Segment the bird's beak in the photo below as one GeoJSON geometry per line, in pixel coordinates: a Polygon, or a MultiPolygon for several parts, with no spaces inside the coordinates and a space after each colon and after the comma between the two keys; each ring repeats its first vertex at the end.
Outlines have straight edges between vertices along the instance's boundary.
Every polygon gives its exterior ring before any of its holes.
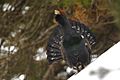
{"type": "Polygon", "coordinates": [[[55,15],[60,14],[60,11],[58,10],[54,10],[54,14],[57,14],[55,15]]]}

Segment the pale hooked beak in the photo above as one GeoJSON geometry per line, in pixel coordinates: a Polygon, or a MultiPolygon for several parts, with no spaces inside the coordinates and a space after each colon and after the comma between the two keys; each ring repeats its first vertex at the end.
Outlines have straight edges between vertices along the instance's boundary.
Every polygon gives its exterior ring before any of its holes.
{"type": "Polygon", "coordinates": [[[55,15],[60,14],[60,11],[58,10],[54,10],[54,14],[57,14],[55,15]]]}

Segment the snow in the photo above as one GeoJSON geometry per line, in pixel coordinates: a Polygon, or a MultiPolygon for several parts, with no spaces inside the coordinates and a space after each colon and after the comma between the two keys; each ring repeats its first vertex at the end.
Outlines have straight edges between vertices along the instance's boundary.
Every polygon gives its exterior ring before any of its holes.
{"type": "Polygon", "coordinates": [[[10,46],[10,47],[9,51],[13,51],[15,47],[16,46],[10,46]]]}
{"type": "Polygon", "coordinates": [[[25,80],[26,75],[24,74],[20,74],[22,75],[17,75],[12,78],[11,80],[25,80]]]}
{"type": "Polygon", "coordinates": [[[3,5],[3,9],[4,13],[6,11],[11,11],[15,10],[15,7],[14,7],[8,3],[6,3],[3,5]]]}
{"type": "Polygon", "coordinates": [[[120,42],[119,42],[116,44],[104,53],[94,61],[90,64],[84,69],[77,74],[74,75],[67,80],[120,80],[120,75],[119,77],[120,71],[120,62],[119,64],[120,58],[120,42]]]}
{"type": "Polygon", "coordinates": [[[44,52],[44,48],[39,48],[37,51],[37,53],[40,53],[44,52]]]}
{"type": "Polygon", "coordinates": [[[24,15],[30,8],[31,7],[27,6],[22,10],[22,14],[24,15]]]}
{"type": "Polygon", "coordinates": [[[9,48],[8,47],[4,47],[2,44],[1,49],[1,50],[8,51],[9,51],[9,48]]]}
{"type": "Polygon", "coordinates": [[[7,11],[7,9],[9,5],[8,3],[7,3],[3,5],[3,11],[7,11]]]}
{"type": "Polygon", "coordinates": [[[43,47],[40,47],[37,51],[37,53],[34,57],[33,55],[34,60],[39,61],[40,61],[47,58],[46,52],[43,47]]]}
{"type": "Polygon", "coordinates": [[[106,76],[103,80],[120,80],[120,70],[116,70],[111,72],[107,75],[106,76]]]}
{"type": "MultiPolygon", "coordinates": [[[[4,41],[0,48],[0,59],[8,56],[8,54],[14,54],[18,51],[18,47],[17,47],[13,45],[7,45],[8,43],[7,39],[5,42],[4,41]]],[[[0,44],[1,42],[2,38],[1,40],[0,38],[0,44]]]]}
{"type": "MultiPolygon", "coordinates": [[[[4,3],[6,4],[3,4],[3,8],[2,9],[4,12],[9,11],[14,11],[15,9],[16,8],[12,5],[8,3],[4,3]]],[[[31,8],[29,6],[25,6],[22,11],[23,16],[25,13],[27,13],[27,11],[31,8]]]]}
{"type": "Polygon", "coordinates": [[[25,79],[25,75],[23,74],[19,76],[19,78],[20,80],[24,80],[25,79]]]}
{"type": "Polygon", "coordinates": [[[30,8],[31,7],[27,6],[26,5],[25,10],[29,10],[30,8]]]}
{"type": "Polygon", "coordinates": [[[18,49],[14,46],[8,46],[4,47],[2,44],[1,49],[1,50],[13,52],[13,53],[17,52],[18,49]]]}
{"type": "Polygon", "coordinates": [[[11,32],[11,36],[14,37],[15,37],[17,33],[15,32],[11,32]]]}

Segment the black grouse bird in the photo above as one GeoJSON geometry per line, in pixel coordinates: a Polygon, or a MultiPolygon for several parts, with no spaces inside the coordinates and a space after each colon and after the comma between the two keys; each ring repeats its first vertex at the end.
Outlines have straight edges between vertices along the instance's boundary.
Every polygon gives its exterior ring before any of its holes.
{"type": "Polygon", "coordinates": [[[86,45],[85,43],[87,42],[91,46],[95,44],[95,37],[93,33],[83,24],[79,22],[71,20],[66,17],[63,12],[59,10],[55,10],[55,19],[58,23],[58,25],[53,32],[50,37],[48,41],[47,50],[47,58],[50,64],[52,63],[60,60],[63,59],[67,62],[70,67],[76,67],[76,68],[80,65],[81,65],[83,69],[87,64],[89,64],[91,59],[90,54],[90,50],[86,45]]]}

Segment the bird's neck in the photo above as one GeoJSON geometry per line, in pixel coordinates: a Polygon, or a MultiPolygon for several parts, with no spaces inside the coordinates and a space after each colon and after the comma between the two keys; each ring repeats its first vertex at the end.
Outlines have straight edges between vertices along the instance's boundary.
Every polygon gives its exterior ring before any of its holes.
{"type": "Polygon", "coordinates": [[[61,25],[64,30],[68,30],[71,26],[71,25],[68,19],[65,15],[59,14],[55,16],[56,21],[61,25]]]}
{"type": "Polygon", "coordinates": [[[71,25],[69,20],[67,20],[69,19],[65,17],[62,21],[63,21],[63,24],[60,24],[65,34],[66,34],[70,35],[71,31],[71,29],[72,25],[71,25]]]}
{"type": "Polygon", "coordinates": [[[70,22],[66,16],[61,14],[59,14],[55,16],[56,21],[60,24],[62,29],[63,29],[63,33],[66,34],[68,35],[66,36],[70,36],[71,34],[71,26],[70,22]]]}

